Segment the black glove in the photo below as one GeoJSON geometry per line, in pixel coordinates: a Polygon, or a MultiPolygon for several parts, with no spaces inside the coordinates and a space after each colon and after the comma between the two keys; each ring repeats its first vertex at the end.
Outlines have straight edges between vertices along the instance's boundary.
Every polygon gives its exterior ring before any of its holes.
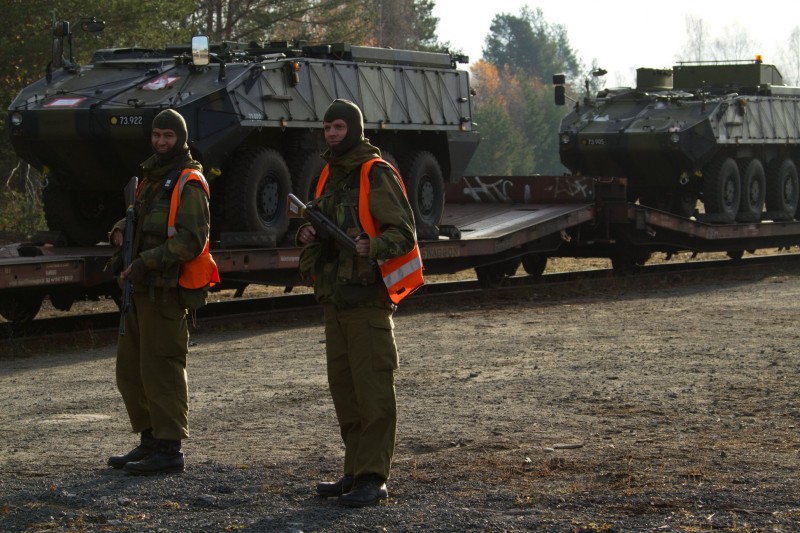
{"type": "Polygon", "coordinates": [[[141,259],[136,259],[131,263],[130,268],[130,272],[127,278],[132,283],[137,283],[143,279],[146,271],[144,263],[141,259]]]}

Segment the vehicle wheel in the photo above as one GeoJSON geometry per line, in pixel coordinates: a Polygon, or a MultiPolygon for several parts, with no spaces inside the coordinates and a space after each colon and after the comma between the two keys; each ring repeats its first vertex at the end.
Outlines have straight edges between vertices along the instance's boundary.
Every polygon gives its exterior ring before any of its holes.
{"type": "Polygon", "coordinates": [[[269,232],[275,235],[276,242],[280,242],[286,231],[289,221],[287,214],[287,197],[291,189],[291,179],[289,170],[282,156],[275,150],[261,147],[242,151],[233,155],[234,159],[226,179],[224,198],[225,202],[225,224],[228,231],[255,232],[269,232]]]}
{"type": "Polygon", "coordinates": [[[381,149],[381,157],[399,171],[400,170],[398,162],[394,155],[390,152],[386,150],[381,149]]]}
{"type": "Polygon", "coordinates": [[[615,253],[610,257],[614,274],[619,275],[625,275],[634,272],[639,268],[645,265],[652,255],[648,250],[632,249],[624,249],[615,253]]]}
{"type": "Polygon", "coordinates": [[[547,256],[542,254],[532,253],[533,254],[528,254],[522,257],[522,264],[523,268],[528,275],[536,277],[541,276],[546,268],[547,260],[547,256]]]}
{"type": "Polygon", "coordinates": [[[31,322],[35,317],[41,308],[44,298],[43,294],[28,294],[23,296],[21,295],[14,297],[7,297],[0,298],[0,316],[12,323],[14,327],[22,326],[31,322]]]}
{"type": "Polygon", "coordinates": [[[757,158],[739,160],[739,169],[741,180],[741,195],[739,209],[735,220],[742,222],[756,222],[760,220],[764,207],[766,191],[766,179],[763,166],[757,158]]]}
{"type": "Polygon", "coordinates": [[[798,208],[798,196],[800,192],[797,169],[792,160],[788,158],[772,160],[768,165],[766,175],[766,208],[769,218],[776,221],[788,221],[794,218],[798,208]]]}
{"type": "Polygon", "coordinates": [[[56,177],[49,179],[48,185],[44,188],[42,197],[46,221],[49,229],[62,232],[69,245],[82,246],[91,246],[108,240],[108,232],[116,221],[125,216],[125,208],[121,190],[117,193],[67,190],[56,177]]]}
{"type": "Polygon", "coordinates": [[[417,234],[420,239],[438,239],[438,226],[442,219],[444,208],[444,184],[442,172],[436,159],[429,151],[417,151],[409,155],[402,164],[401,170],[415,219],[417,234]]]}
{"type": "Polygon", "coordinates": [[[295,162],[292,166],[292,181],[293,193],[306,203],[315,197],[316,188],[320,174],[325,166],[326,162],[316,151],[308,151],[300,154],[300,157],[296,158],[295,162]]]}
{"type": "Polygon", "coordinates": [[[740,186],[741,182],[738,167],[733,159],[729,157],[719,157],[707,165],[704,175],[703,199],[707,216],[710,222],[727,223],[734,222],[739,209],[741,191],[740,186]]]}
{"type": "Polygon", "coordinates": [[[687,218],[696,214],[698,197],[697,193],[689,190],[679,190],[672,194],[660,193],[662,194],[651,193],[640,198],[640,204],[651,207],[687,218]]]}
{"type": "Polygon", "coordinates": [[[210,230],[212,240],[218,240],[222,231],[227,231],[225,216],[225,191],[228,173],[226,168],[222,175],[210,182],[210,221],[211,225],[210,230]]]}
{"type": "Polygon", "coordinates": [[[487,289],[492,289],[501,287],[505,282],[507,278],[515,274],[521,262],[520,258],[514,258],[502,262],[481,266],[475,268],[477,278],[481,287],[487,289]]]}
{"type": "Polygon", "coordinates": [[[687,218],[689,218],[695,215],[697,211],[697,206],[698,196],[696,192],[685,190],[678,190],[675,194],[670,207],[670,212],[677,215],[687,218]]]}

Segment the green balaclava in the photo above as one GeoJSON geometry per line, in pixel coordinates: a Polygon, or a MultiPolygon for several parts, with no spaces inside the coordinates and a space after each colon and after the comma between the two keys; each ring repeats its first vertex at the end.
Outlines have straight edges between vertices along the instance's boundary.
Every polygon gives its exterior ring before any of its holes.
{"type": "Polygon", "coordinates": [[[165,154],[157,154],[160,163],[164,163],[172,160],[187,153],[189,149],[187,144],[188,134],[188,130],[184,119],[177,111],[170,109],[163,110],[153,119],[152,128],[167,129],[174,131],[177,137],[176,145],[170,151],[165,154]]]}
{"type": "Polygon", "coordinates": [[[363,122],[363,116],[358,106],[349,100],[341,99],[336,99],[330,105],[326,111],[322,121],[327,122],[331,122],[338,119],[343,120],[347,125],[347,132],[345,138],[337,145],[330,148],[332,155],[339,156],[344,154],[364,140],[363,133],[364,129],[363,122]]]}

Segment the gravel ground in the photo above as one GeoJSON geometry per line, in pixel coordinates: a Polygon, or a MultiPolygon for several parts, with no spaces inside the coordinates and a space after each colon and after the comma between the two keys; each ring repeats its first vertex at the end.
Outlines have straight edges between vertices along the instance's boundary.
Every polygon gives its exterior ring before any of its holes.
{"type": "Polygon", "coordinates": [[[90,333],[46,346],[20,340],[0,345],[0,531],[165,531],[373,532],[594,531],[800,531],[800,374],[797,321],[800,310],[800,271],[772,270],[712,280],[684,276],[639,282],[614,278],[599,284],[521,289],[506,294],[451,297],[447,303],[409,302],[396,314],[396,333],[402,359],[397,384],[400,414],[396,458],[387,504],[365,509],[348,509],[312,494],[316,481],[337,478],[343,451],[325,381],[321,312],[302,320],[288,317],[257,325],[227,321],[224,327],[195,331],[189,361],[191,439],[185,442],[187,471],[181,475],[136,478],[104,466],[107,456],[128,450],[134,443],[114,381],[114,344],[90,333]]]}

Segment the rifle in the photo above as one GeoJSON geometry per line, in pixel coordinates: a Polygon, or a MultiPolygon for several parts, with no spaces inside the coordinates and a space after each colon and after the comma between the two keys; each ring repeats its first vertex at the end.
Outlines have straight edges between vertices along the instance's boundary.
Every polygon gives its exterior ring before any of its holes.
{"type": "Polygon", "coordinates": [[[289,216],[293,218],[302,218],[311,223],[317,232],[318,237],[321,239],[331,238],[346,249],[356,254],[356,241],[324,215],[312,202],[306,204],[292,193],[289,193],[287,209],[289,216]]]}
{"type": "MultiPolygon", "coordinates": [[[[125,216],[126,222],[124,238],[122,250],[123,252],[123,271],[129,267],[133,259],[133,245],[136,223],[135,202],[136,190],[138,186],[138,176],[133,176],[124,189],[124,196],[127,207],[125,216]]],[[[133,286],[131,281],[126,278],[124,283],[121,303],[120,307],[121,313],[119,329],[119,335],[124,336],[126,332],[126,318],[130,305],[133,286]]]]}

